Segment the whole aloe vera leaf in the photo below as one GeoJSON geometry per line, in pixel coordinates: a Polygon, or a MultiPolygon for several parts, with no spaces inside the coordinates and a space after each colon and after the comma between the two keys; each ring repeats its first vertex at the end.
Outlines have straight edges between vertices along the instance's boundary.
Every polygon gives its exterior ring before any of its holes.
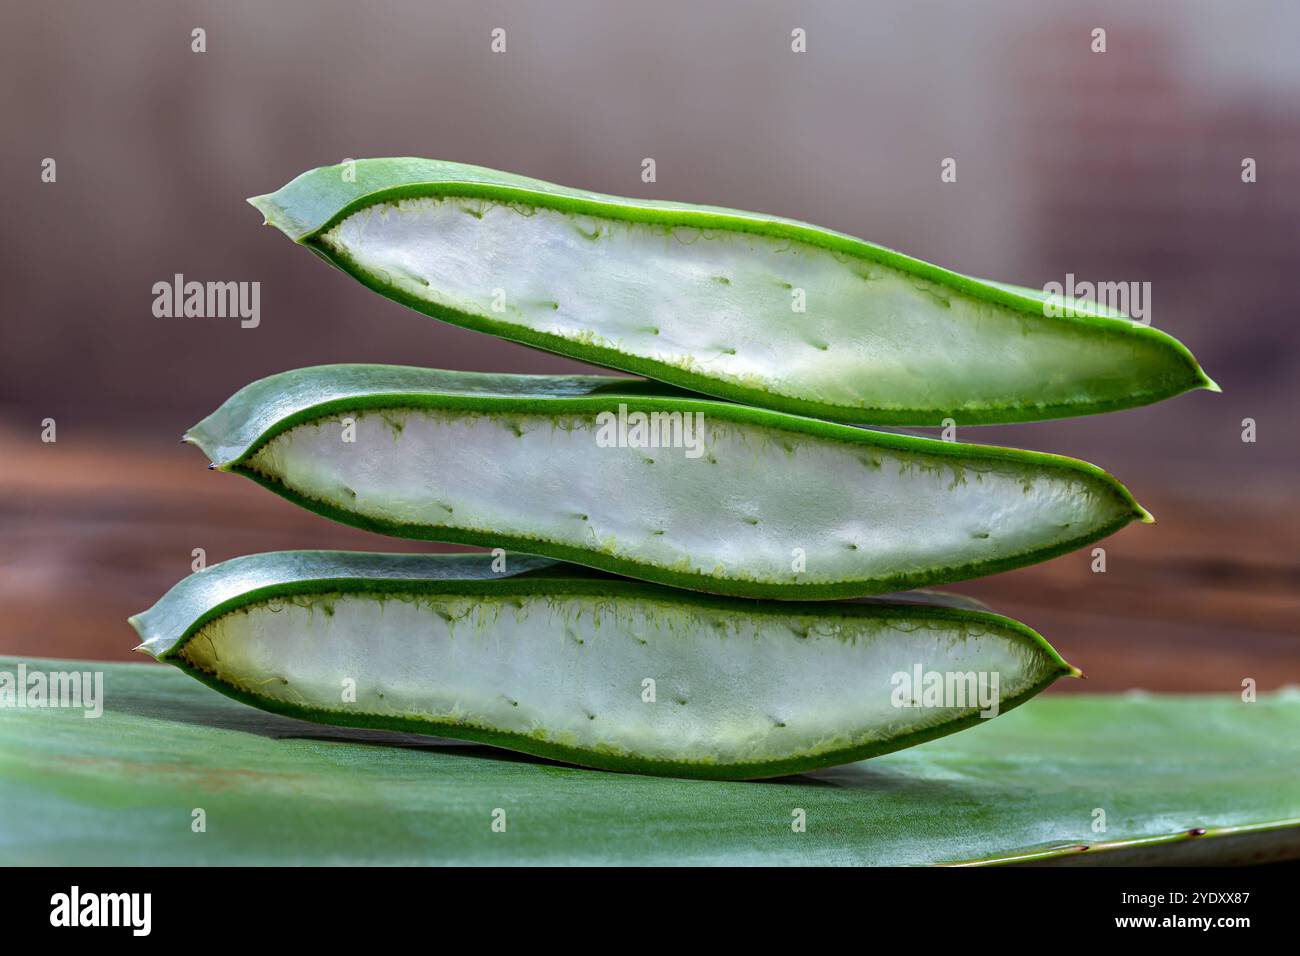
{"type": "Polygon", "coordinates": [[[457,737],[596,768],[717,779],[771,777],[863,759],[970,727],[1018,705],[1065,674],[1078,674],[1032,629],[992,613],[912,602],[765,603],[704,596],[622,579],[526,555],[392,555],[333,552],[279,552],[225,561],[183,580],[149,610],[132,619],[146,650],[232,697],[271,711],[324,723],[457,737]]]}
{"type": "Polygon", "coordinates": [[[721,208],[602,195],[479,167],[413,158],[372,159],[306,172],[275,193],[250,199],[270,223],[380,294],[453,324],[735,401],[834,420],[877,424],[1006,423],[1090,414],[1141,405],[1201,387],[1217,390],[1185,347],[1168,335],[1081,300],[1062,303],[1075,309],[1072,318],[1046,315],[1043,293],[965,276],[864,241],[797,221],[721,208]]]}
{"type": "Polygon", "coordinates": [[[654,383],[597,376],[520,376],[361,365],[306,368],[269,377],[241,390],[187,434],[221,469],[245,475],[306,508],[340,521],[391,535],[527,551],[673,586],[746,597],[820,599],[888,592],[983,575],[1040,561],[1090,543],[1147,514],[1118,482],[1093,465],[1058,456],[878,432],[692,396],[654,383]],[[676,416],[699,439],[672,447],[649,448],[613,445],[620,406],[630,422],[636,413],[676,416]]]}
{"type": "MultiPolygon", "coordinates": [[[[104,716],[86,720],[79,709],[0,709],[0,844],[5,862],[18,865],[627,864],[848,864],[921,865],[960,861],[1107,863],[1246,863],[1300,856],[1300,694],[1264,694],[1248,705],[1236,695],[1156,696],[1046,695],[981,727],[857,764],[766,782],[727,782],[618,774],[561,766],[455,741],[313,725],[252,709],[213,693],[171,667],[67,660],[26,660],[29,670],[103,673],[104,716]],[[190,828],[195,806],[206,810],[209,833],[197,838],[190,828]],[[1107,831],[1094,850],[1093,814],[1105,807],[1107,831]],[[806,832],[791,832],[796,808],[805,811],[806,832]],[[504,811],[505,832],[492,832],[493,810],[504,811]]],[[[0,671],[15,673],[20,661],[0,658],[0,671]]]]}

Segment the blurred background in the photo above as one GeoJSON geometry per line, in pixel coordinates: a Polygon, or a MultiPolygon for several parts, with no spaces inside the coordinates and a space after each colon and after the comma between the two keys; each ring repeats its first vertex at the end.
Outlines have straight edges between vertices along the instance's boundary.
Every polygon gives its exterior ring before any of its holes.
{"type": "Polygon", "coordinates": [[[1300,507],[1296,500],[1300,335],[1294,308],[1300,253],[1300,5],[1286,2],[739,2],[336,2],[9,1],[0,13],[0,190],[0,654],[125,659],[136,640],[125,622],[189,571],[195,547],[212,563],[248,551],[303,547],[415,550],[437,546],[387,540],[310,516],[238,477],[209,473],[199,451],[176,444],[181,432],[250,380],[292,367],[327,362],[385,362],[500,371],[570,372],[580,364],[440,324],[373,295],[266,227],[244,197],[273,190],[305,169],[357,156],[420,155],[491,166],[598,191],[754,209],[822,224],[970,273],[1036,287],[1065,279],[1151,282],[1151,323],[1184,340],[1223,388],[1099,418],[960,431],[958,437],[1067,453],[1098,462],[1126,483],[1160,523],[1130,527],[1106,541],[1107,573],[1092,573],[1089,550],[959,587],[1039,629],[1092,679],[1052,690],[1237,690],[1248,676],[1263,689],[1300,681],[1300,507]],[[261,282],[261,325],[247,330],[231,319],[155,318],[152,285],[179,273],[192,280],[261,282]],[[657,183],[640,181],[642,158],[656,159],[657,183]],[[940,162],[956,159],[957,182],[940,182],[940,162]],[[491,52],[491,30],[505,29],[506,52],[491,52]],[[791,52],[793,29],[806,30],[807,52],[791,52]],[[43,419],[57,421],[57,442],[41,441],[43,419]],[[1242,183],[1243,159],[1256,161],[1257,182],[1242,183]],[[1092,53],[1094,28],[1106,30],[1106,52],[1092,53]],[[41,181],[44,159],[56,160],[56,182],[41,181]],[[1257,441],[1242,442],[1244,418],[1256,421],[1257,441]],[[206,52],[192,51],[194,29],[205,30],[206,52]]]}

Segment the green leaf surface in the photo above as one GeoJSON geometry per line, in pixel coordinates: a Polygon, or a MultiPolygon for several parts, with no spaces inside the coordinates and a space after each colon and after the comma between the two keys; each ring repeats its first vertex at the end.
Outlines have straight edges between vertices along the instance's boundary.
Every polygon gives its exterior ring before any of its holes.
{"type": "MultiPolygon", "coordinates": [[[[9,864],[767,864],[919,864],[1026,859],[1082,863],[1245,862],[1295,858],[1300,850],[1300,694],[1279,692],[1245,704],[1236,695],[1159,697],[1141,695],[1048,697],[974,730],[860,764],[757,784],[642,777],[571,768],[476,746],[367,731],[341,731],[270,715],[228,700],[167,667],[64,661],[26,661],[32,669],[102,671],[105,693],[104,716],[87,720],[79,710],[0,708],[0,859],[9,864]],[[1106,810],[1106,833],[1092,832],[1094,807],[1106,810]],[[207,832],[192,832],[194,809],[205,811],[207,832]],[[806,833],[791,829],[796,809],[806,811],[806,833]],[[506,831],[492,832],[493,812],[505,811],[506,831]]],[[[0,671],[14,672],[20,662],[7,658],[0,671]]]]}
{"type": "Polygon", "coordinates": [[[250,199],[266,221],[374,291],[420,312],[460,326],[731,400],[839,421],[869,424],[938,425],[951,416],[959,425],[1026,421],[1096,413],[1153,402],[1196,388],[1217,389],[1184,346],[1166,333],[1130,320],[1103,305],[1069,299],[1057,315],[1040,291],[970,277],[844,234],[789,219],[716,207],[603,195],[475,166],[415,158],[364,159],[306,172],[274,193],[250,199]]]}

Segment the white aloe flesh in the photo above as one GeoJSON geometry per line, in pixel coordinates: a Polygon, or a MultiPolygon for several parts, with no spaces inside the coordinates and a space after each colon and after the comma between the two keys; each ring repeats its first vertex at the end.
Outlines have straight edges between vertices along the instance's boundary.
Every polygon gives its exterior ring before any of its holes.
{"type": "Polygon", "coordinates": [[[881,753],[991,718],[1065,674],[1074,673],[1037,634],[992,614],[955,613],[956,620],[931,617],[925,609],[893,604],[868,617],[800,611],[815,605],[787,605],[778,613],[753,605],[717,608],[655,596],[324,593],[254,603],[209,621],[169,657],[248,702],[311,719],[481,739],[523,751],[601,767],[700,776],[769,776],[881,753]],[[917,673],[946,675],[952,690],[939,697],[906,683],[917,673]]]}
{"type": "MultiPolygon", "coordinates": [[[[559,209],[454,196],[429,196],[368,205],[343,218],[312,240],[376,287],[414,301],[568,342],[579,357],[603,348],[592,360],[676,381],[638,363],[647,361],[696,376],[677,383],[743,401],[850,421],[940,424],[950,414],[960,423],[1055,417],[1151,401],[1188,387],[1214,387],[1180,345],[1148,328],[1135,335],[1013,308],[904,270],[790,238],[753,231],[699,228],[585,215],[559,209]]],[[[1079,303],[1079,310],[1104,316],[1106,310],[1079,303]]]]}
{"type": "Polygon", "coordinates": [[[532,551],[652,580],[721,593],[790,598],[862,595],[969,577],[1053,556],[1147,515],[1114,479],[1079,463],[1045,466],[983,455],[974,447],[969,458],[852,444],[729,420],[704,411],[697,458],[685,448],[601,447],[596,416],[466,412],[398,407],[331,414],[295,425],[273,437],[238,465],[270,485],[334,517],[397,534],[532,551]]]}

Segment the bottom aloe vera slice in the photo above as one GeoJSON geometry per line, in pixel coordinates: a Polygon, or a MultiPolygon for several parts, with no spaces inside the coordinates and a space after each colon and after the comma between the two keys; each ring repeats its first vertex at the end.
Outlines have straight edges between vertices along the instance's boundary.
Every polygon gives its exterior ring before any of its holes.
{"type": "Polygon", "coordinates": [[[306,507],[340,521],[394,535],[525,551],[665,584],[722,594],[783,599],[817,599],[882,593],[989,574],[1054,557],[1149,516],[1121,484],[1094,465],[1059,456],[872,431],[702,398],[657,384],[622,378],[501,375],[373,365],[342,365],[302,369],[269,377],[244,388],[188,433],[218,468],[243,474],[306,507]]]}
{"type": "Polygon", "coordinates": [[[613,577],[527,555],[396,555],[281,551],[226,561],[181,581],[151,609],[132,619],[148,653],[178,666],[226,694],[264,709],[321,722],[463,738],[591,767],[669,775],[740,779],[775,776],[872,757],[960,730],[1011,709],[1066,674],[1076,673],[1040,636],[1025,626],[972,605],[946,606],[909,600],[826,603],[756,602],[698,595],[613,577]]]}

